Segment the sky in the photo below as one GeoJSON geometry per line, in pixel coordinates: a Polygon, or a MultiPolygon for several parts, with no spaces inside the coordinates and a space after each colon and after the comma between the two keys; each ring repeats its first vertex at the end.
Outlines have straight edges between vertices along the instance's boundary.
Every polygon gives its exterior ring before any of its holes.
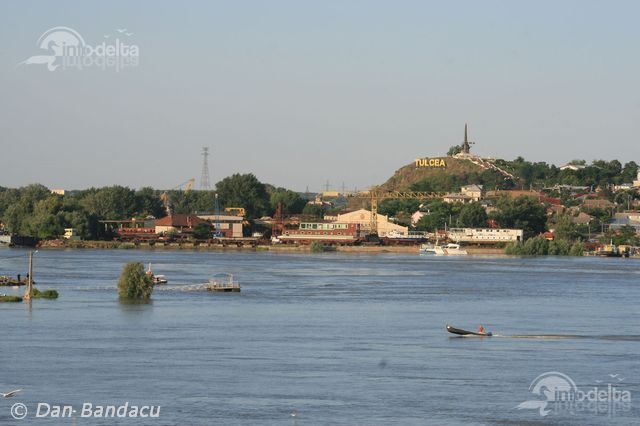
{"type": "Polygon", "coordinates": [[[561,165],[573,159],[640,160],[639,127],[640,119],[640,1],[384,1],[366,0],[274,1],[181,1],[167,2],[7,1],[0,3],[0,160],[0,186],[15,187],[38,182],[52,188],[77,189],[118,184],[133,187],[172,188],[193,177],[199,189],[202,166],[201,148],[210,147],[209,172],[212,184],[233,173],[254,173],[261,181],[296,190],[320,191],[328,180],[331,189],[360,189],[385,182],[396,170],[419,157],[444,155],[450,146],[461,143],[466,122],[478,155],[509,159],[518,157],[561,165]],[[81,70],[58,67],[53,72],[43,63],[22,63],[36,56],[53,54],[38,43],[42,34],[55,27],[71,28],[91,47],[116,40],[139,48],[138,65],[118,69],[90,65],[81,70]]]}

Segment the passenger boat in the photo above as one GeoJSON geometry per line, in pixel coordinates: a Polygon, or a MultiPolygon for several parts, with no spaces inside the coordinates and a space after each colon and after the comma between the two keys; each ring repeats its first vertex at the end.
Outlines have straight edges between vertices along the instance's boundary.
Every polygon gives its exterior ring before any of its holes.
{"type": "Polygon", "coordinates": [[[450,243],[443,246],[438,245],[434,246],[434,250],[436,255],[468,255],[467,251],[461,248],[459,244],[450,243]]]}
{"type": "Polygon", "coordinates": [[[241,288],[238,282],[234,281],[232,274],[226,274],[228,279],[225,281],[215,278],[210,279],[208,284],[205,285],[206,290],[216,292],[240,292],[241,288]]]}
{"type": "Polygon", "coordinates": [[[447,331],[453,334],[464,336],[479,336],[488,337],[492,336],[492,332],[475,332],[456,328],[451,326],[447,324],[446,327],[447,331]]]}

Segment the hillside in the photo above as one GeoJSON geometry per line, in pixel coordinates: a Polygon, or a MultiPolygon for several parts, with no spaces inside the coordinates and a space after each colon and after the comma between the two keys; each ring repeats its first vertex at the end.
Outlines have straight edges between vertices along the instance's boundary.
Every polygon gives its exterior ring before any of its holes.
{"type": "Polygon", "coordinates": [[[397,170],[381,187],[387,190],[407,190],[412,189],[440,191],[458,191],[460,185],[474,184],[483,184],[491,188],[504,183],[505,179],[500,173],[492,170],[486,170],[468,160],[449,157],[437,157],[445,162],[446,167],[417,167],[415,163],[408,164],[397,170]]]}

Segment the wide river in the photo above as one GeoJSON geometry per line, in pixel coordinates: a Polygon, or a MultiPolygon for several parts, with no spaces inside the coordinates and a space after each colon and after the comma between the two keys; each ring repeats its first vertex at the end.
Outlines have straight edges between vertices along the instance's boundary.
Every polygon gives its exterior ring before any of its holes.
{"type": "MultiPolygon", "coordinates": [[[[363,425],[410,424],[573,424],[577,425],[632,424],[640,422],[640,261],[634,259],[465,257],[453,258],[384,254],[157,251],[117,250],[41,251],[35,254],[35,278],[40,289],[54,288],[60,292],[59,300],[1,304],[0,392],[23,388],[14,398],[0,398],[0,424],[143,424],[174,425],[247,424],[254,425],[354,424],[363,425]],[[131,261],[152,262],[155,273],[167,275],[170,284],[155,289],[150,305],[119,304],[115,286],[123,265],[131,261]],[[83,404],[121,406],[161,406],[159,418],[81,418],[83,404]],[[209,293],[191,286],[223,272],[232,272],[243,287],[240,294],[209,293]],[[482,323],[496,337],[455,337],[444,329],[446,324],[474,330],[482,323]],[[38,403],[73,406],[72,418],[52,419],[44,404],[37,419],[38,403]],[[24,420],[14,420],[10,411],[14,403],[24,403],[29,412],[24,420]],[[564,388],[572,393],[571,401],[553,402],[564,388]]],[[[27,251],[0,248],[0,276],[27,272],[27,251]]],[[[0,287],[0,292],[18,294],[17,290],[0,287]]]]}

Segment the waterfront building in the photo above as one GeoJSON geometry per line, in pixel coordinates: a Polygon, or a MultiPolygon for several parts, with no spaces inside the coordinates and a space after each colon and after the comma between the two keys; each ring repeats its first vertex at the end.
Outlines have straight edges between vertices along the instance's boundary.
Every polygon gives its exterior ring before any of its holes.
{"type": "MultiPolygon", "coordinates": [[[[371,224],[371,211],[364,209],[360,209],[354,211],[336,215],[338,216],[335,222],[351,224],[358,224],[363,232],[370,232],[371,224]]],[[[383,237],[392,232],[395,234],[400,234],[406,236],[408,235],[408,227],[403,226],[390,222],[386,215],[378,214],[377,217],[377,228],[379,237],[383,237]]]]}
{"type": "Polygon", "coordinates": [[[157,220],[155,223],[155,234],[162,234],[174,232],[181,233],[188,232],[192,232],[194,227],[201,223],[208,223],[206,220],[202,219],[195,215],[191,214],[174,214],[157,220]]]}
{"type": "Polygon", "coordinates": [[[213,224],[215,231],[221,232],[226,238],[239,238],[243,237],[243,225],[244,219],[242,216],[232,215],[218,215],[209,213],[197,214],[198,218],[205,220],[213,224]]]}
{"type": "Polygon", "coordinates": [[[451,240],[459,242],[479,243],[519,242],[523,240],[523,230],[519,229],[484,228],[450,228],[447,232],[447,237],[451,240]]]}

